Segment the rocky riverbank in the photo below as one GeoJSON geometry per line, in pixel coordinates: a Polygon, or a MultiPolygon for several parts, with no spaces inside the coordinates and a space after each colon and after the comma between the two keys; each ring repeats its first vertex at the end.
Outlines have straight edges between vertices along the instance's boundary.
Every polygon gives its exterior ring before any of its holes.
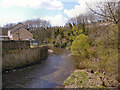
{"type": "Polygon", "coordinates": [[[115,80],[109,79],[111,78],[106,76],[102,73],[100,73],[96,71],[97,72],[94,72],[90,70],[87,69],[83,70],[77,70],[79,69],[75,70],[73,74],[71,74],[63,84],[64,86],[65,84],[65,88],[116,88],[118,86],[118,82],[115,80]]]}

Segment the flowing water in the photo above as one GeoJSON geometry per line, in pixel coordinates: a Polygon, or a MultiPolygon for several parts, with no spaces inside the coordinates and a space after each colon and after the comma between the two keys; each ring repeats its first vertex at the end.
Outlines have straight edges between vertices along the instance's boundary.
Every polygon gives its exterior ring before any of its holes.
{"type": "Polygon", "coordinates": [[[50,55],[47,59],[40,63],[35,64],[21,69],[14,70],[10,72],[6,73],[3,73],[2,80],[3,80],[2,83],[3,88],[53,88],[57,86],[61,86],[62,84],[72,72],[74,70],[75,66],[74,60],[71,59],[73,59],[71,55],[70,57],[70,51],[64,50],[66,49],[57,48],[53,48],[53,54],[50,55]]]}

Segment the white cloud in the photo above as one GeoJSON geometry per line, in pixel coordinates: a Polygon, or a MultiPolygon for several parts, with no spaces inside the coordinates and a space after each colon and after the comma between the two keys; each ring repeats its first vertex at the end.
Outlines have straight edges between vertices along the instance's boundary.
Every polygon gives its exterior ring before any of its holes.
{"type": "MultiPolygon", "coordinates": [[[[64,26],[67,21],[67,18],[63,17],[62,14],[59,14],[54,17],[48,16],[41,18],[42,19],[49,21],[50,21],[50,23],[54,26],[64,26]]],[[[10,23],[17,23],[23,21],[25,21],[25,19],[19,17],[7,16],[3,16],[1,17],[0,18],[0,26],[3,26],[10,23]]],[[[34,16],[33,18],[36,19],[34,18],[38,18],[38,16],[34,16]]],[[[26,18],[26,20],[27,20],[27,19],[26,18]]]]}
{"type": "Polygon", "coordinates": [[[1,17],[0,18],[0,25],[3,26],[10,23],[16,23],[21,21],[22,19],[23,18],[19,18],[19,21],[17,18],[10,16],[3,16],[1,17]]]}
{"type": "Polygon", "coordinates": [[[67,21],[67,18],[64,17],[60,14],[56,15],[55,17],[47,16],[40,19],[43,19],[49,21],[50,21],[50,23],[54,26],[64,26],[67,21]]]}
{"type": "Polygon", "coordinates": [[[78,15],[87,13],[88,10],[86,5],[86,1],[89,1],[87,0],[79,0],[78,3],[80,5],[75,5],[74,8],[69,10],[65,9],[64,12],[68,17],[72,18],[78,16],[78,15]]]}
{"type": "Polygon", "coordinates": [[[65,15],[66,13],[68,17],[72,18],[78,16],[80,14],[84,14],[88,11],[87,10],[85,6],[81,7],[81,5],[75,5],[75,7],[73,9],[69,10],[65,9],[64,11],[65,15]]]}
{"type": "MultiPolygon", "coordinates": [[[[68,17],[72,18],[77,16],[81,14],[85,14],[88,13],[89,10],[86,4],[86,3],[92,7],[94,9],[96,9],[95,4],[99,2],[105,2],[106,0],[79,0],[78,3],[80,5],[75,5],[74,8],[69,10],[65,9],[64,12],[68,17]]],[[[109,1],[111,0],[108,0],[109,1]]]]}
{"type": "Polygon", "coordinates": [[[51,9],[55,9],[62,10],[63,9],[63,5],[61,1],[57,0],[3,0],[0,4],[0,5],[5,7],[16,6],[26,7],[37,8],[42,8],[51,9]]]}

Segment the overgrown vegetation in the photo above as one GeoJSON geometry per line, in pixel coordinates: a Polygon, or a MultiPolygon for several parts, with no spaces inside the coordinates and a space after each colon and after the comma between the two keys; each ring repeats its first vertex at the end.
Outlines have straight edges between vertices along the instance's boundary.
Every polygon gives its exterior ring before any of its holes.
{"type": "MultiPolygon", "coordinates": [[[[106,76],[110,79],[106,82],[113,80],[113,82],[115,82],[119,81],[118,76],[118,43],[118,28],[117,26],[113,24],[109,25],[102,25],[102,26],[99,23],[95,24],[87,25],[86,27],[88,31],[88,35],[83,34],[83,33],[78,35],[72,43],[71,50],[72,54],[74,55],[73,58],[76,58],[76,61],[79,68],[84,69],[90,69],[94,71],[95,72],[101,73],[105,72],[105,76],[106,76]]],[[[72,84],[74,87],[74,83],[71,82],[75,82],[73,78],[73,81],[72,79],[68,79],[65,84],[65,86],[70,86],[71,88],[72,84]],[[67,84],[71,84],[71,86],[69,85],[67,84]]],[[[88,86],[88,87],[83,85],[83,82],[81,87],[81,83],[79,83],[78,88],[89,88],[89,85],[88,86]]],[[[103,87],[98,84],[98,86],[90,86],[92,88],[99,88],[103,87]]],[[[118,82],[117,84],[113,86],[115,87],[118,86],[118,82]]],[[[113,85],[113,83],[109,83],[112,85],[113,85]]],[[[100,78],[100,75],[97,77],[100,78]]],[[[108,87],[110,86],[105,86],[108,87]]],[[[70,77],[72,78],[72,76],[70,77]]]]}
{"type": "Polygon", "coordinates": [[[77,41],[76,43],[74,42],[72,46],[73,48],[77,48],[76,51],[79,51],[79,50],[82,51],[82,53],[75,52],[75,50],[74,49],[72,49],[72,52],[74,54],[74,53],[78,53],[78,55],[77,56],[79,56],[79,58],[77,59],[79,61],[80,65],[83,65],[85,68],[91,68],[91,69],[96,70],[99,69],[100,71],[105,70],[106,71],[106,74],[109,74],[111,76],[111,74],[114,76],[114,75],[117,75],[118,72],[118,69],[117,69],[118,68],[118,49],[117,49],[117,43],[118,43],[118,35],[117,35],[118,34],[118,28],[116,26],[113,25],[112,26],[100,26],[99,25],[91,29],[91,28],[89,28],[89,31],[91,31],[91,32],[89,32],[88,37],[89,38],[89,44],[85,42],[87,39],[82,41],[82,40],[80,40],[80,38],[78,39],[76,38],[76,40],[79,40],[79,41],[77,41]],[[78,45],[80,43],[80,44],[84,44],[84,42],[86,43],[85,45],[82,45],[82,46],[78,45]],[[84,57],[80,57],[79,54],[83,55],[84,57]],[[86,51],[86,54],[84,54],[84,55],[82,53],[84,53],[86,51]],[[107,32],[105,32],[105,29],[107,32]],[[85,48],[88,48],[85,50],[85,48]],[[87,57],[84,56],[87,55],[87,57]],[[91,46],[89,47],[89,45],[91,46]],[[96,29],[97,28],[97,30],[96,29]],[[85,46],[85,45],[87,45],[85,46]],[[81,48],[79,49],[79,48],[81,48]],[[95,30],[95,31],[94,30],[95,30]],[[108,30],[108,31],[107,30],[108,30]],[[94,31],[94,32],[93,31],[94,31]],[[84,41],[84,42],[83,42],[84,41]],[[87,44],[88,44],[88,45],[87,44]],[[80,49],[81,49],[81,50],[80,49]]]}

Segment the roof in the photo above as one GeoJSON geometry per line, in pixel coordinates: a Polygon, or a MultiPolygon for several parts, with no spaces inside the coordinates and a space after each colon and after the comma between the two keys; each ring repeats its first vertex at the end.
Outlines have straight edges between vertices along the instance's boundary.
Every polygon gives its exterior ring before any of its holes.
{"type": "Polygon", "coordinates": [[[19,29],[24,28],[27,30],[26,26],[21,23],[19,23],[10,29],[10,33],[12,34],[19,30],[19,29]]]}
{"type": "Polygon", "coordinates": [[[19,30],[20,29],[24,27],[21,27],[17,29],[10,33],[12,34],[19,30]]]}

